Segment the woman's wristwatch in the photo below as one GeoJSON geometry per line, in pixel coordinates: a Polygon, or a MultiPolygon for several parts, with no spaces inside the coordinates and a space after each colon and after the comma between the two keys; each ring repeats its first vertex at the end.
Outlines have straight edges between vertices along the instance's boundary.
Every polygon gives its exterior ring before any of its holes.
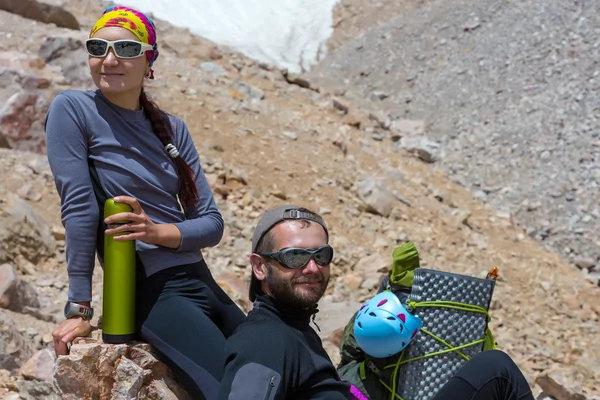
{"type": "Polygon", "coordinates": [[[89,321],[93,318],[94,312],[93,308],[89,307],[73,302],[67,301],[64,311],[65,318],[69,319],[71,318],[80,317],[84,319],[89,321]]]}

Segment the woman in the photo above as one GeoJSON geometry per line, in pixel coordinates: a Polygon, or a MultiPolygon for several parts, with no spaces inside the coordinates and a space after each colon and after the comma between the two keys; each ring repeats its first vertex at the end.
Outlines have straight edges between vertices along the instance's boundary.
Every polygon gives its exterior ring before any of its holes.
{"type": "Polygon", "coordinates": [[[215,282],[203,258],[201,248],[218,245],[223,233],[223,221],[201,167],[198,154],[184,122],[166,113],[150,100],[143,88],[145,78],[153,79],[152,65],[158,56],[155,25],[146,15],[126,7],[109,7],[95,24],[86,43],[91,75],[98,89],[94,91],[65,91],[55,97],[46,116],[47,154],[61,201],[62,222],[66,230],[66,248],[69,291],[64,320],[52,331],[57,355],[68,354],[67,345],[77,337],[87,335],[91,330],[89,319],[93,314],[91,284],[97,242],[105,234],[130,233],[114,237],[117,241],[136,240],[138,267],[136,318],[138,336],[153,346],[181,380],[194,398],[214,398],[222,372],[226,339],[246,316],[215,282]],[[131,205],[133,213],[121,213],[101,221],[103,197],[131,205]],[[119,220],[132,221],[122,226],[110,225],[119,220]]]}

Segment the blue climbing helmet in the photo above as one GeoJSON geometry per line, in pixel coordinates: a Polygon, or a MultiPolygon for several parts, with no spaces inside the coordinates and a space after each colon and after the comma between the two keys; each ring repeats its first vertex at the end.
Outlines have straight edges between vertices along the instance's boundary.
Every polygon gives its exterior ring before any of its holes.
{"type": "Polygon", "coordinates": [[[354,324],[354,336],[359,347],[367,354],[376,358],[385,358],[397,354],[405,348],[423,325],[421,319],[407,312],[396,295],[390,291],[385,291],[378,294],[369,300],[359,309],[354,324]]]}

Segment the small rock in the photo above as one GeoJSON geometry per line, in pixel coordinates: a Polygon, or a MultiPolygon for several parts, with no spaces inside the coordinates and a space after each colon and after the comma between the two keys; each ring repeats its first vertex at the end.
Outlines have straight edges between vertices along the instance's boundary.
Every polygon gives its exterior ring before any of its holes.
{"type": "Polygon", "coordinates": [[[52,230],[52,234],[56,241],[61,240],[65,241],[64,240],[66,239],[65,228],[61,226],[53,225],[51,229],[52,230]]]}
{"type": "Polygon", "coordinates": [[[369,96],[370,100],[374,101],[387,99],[386,98],[390,96],[386,93],[382,91],[373,91],[369,96]]]}
{"type": "Polygon", "coordinates": [[[271,190],[271,195],[278,198],[282,200],[286,200],[287,199],[287,195],[281,190],[276,188],[271,190]]]}
{"type": "Polygon", "coordinates": [[[200,64],[200,68],[201,70],[214,76],[228,75],[228,71],[221,66],[215,63],[211,62],[205,62],[200,64]]]}
{"type": "Polygon", "coordinates": [[[364,281],[361,286],[361,289],[365,289],[366,290],[371,291],[379,286],[381,279],[381,277],[373,276],[371,276],[364,281]]]}
{"type": "Polygon", "coordinates": [[[39,334],[38,330],[32,327],[28,327],[25,332],[28,337],[32,338],[39,334]]]}
{"type": "Polygon", "coordinates": [[[364,257],[357,262],[353,268],[355,273],[359,273],[367,277],[371,277],[379,272],[383,272],[387,271],[390,266],[388,261],[387,263],[378,252],[369,256],[364,257]]]}
{"type": "Polygon", "coordinates": [[[245,96],[251,99],[258,100],[262,100],[265,96],[264,92],[260,89],[242,82],[238,83],[238,90],[245,94],[245,96]]]}
{"type": "Polygon", "coordinates": [[[423,161],[429,163],[433,163],[438,160],[439,154],[439,144],[423,137],[404,137],[396,143],[397,147],[407,150],[410,153],[414,154],[423,161]]]}
{"type": "Polygon", "coordinates": [[[394,190],[393,195],[398,201],[399,201],[403,203],[409,207],[411,207],[411,203],[407,198],[400,194],[395,191],[394,190]]]}
{"type": "Polygon", "coordinates": [[[580,257],[576,257],[574,260],[575,265],[579,268],[582,269],[592,270],[595,266],[597,261],[592,258],[580,257]]]}
{"type": "Polygon", "coordinates": [[[283,74],[288,83],[291,83],[299,86],[305,88],[311,88],[310,82],[306,79],[296,74],[290,73],[286,71],[285,70],[283,74]]]}
{"type": "Polygon", "coordinates": [[[546,374],[536,377],[535,381],[542,389],[545,394],[550,396],[558,400],[586,400],[586,396],[576,393],[570,389],[560,382],[561,380],[560,378],[546,374]]]}
{"type": "Polygon", "coordinates": [[[359,289],[364,280],[364,276],[360,274],[347,274],[342,278],[342,282],[345,286],[345,287],[351,291],[355,291],[359,289]]]}
{"type": "Polygon", "coordinates": [[[296,133],[289,131],[283,131],[282,134],[289,139],[293,140],[297,140],[298,137],[296,133]]]}
{"type": "Polygon", "coordinates": [[[53,342],[53,338],[52,334],[48,333],[42,336],[42,343],[45,344],[45,345],[53,342]]]}
{"type": "Polygon", "coordinates": [[[332,101],[333,107],[341,111],[345,114],[347,114],[349,111],[349,105],[345,102],[342,100],[338,98],[333,98],[332,101]]]}
{"type": "Polygon", "coordinates": [[[360,128],[363,123],[361,119],[354,113],[350,113],[346,115],[345,115],[342,121],[345,124],[356,128],[360,128]]]}
{"type": "Polygon", "coordinates": [[[323,216],[326,215],[331,214],[331,209],[325,207],[321,207],[320,209],[319,207],[318,214],[319,214],[323,216]]]}
{"type": "Polygon", "coordinates": [[[466,23],[463,27],[464,31],[469,32],[474,30],[480,27],[481,25],[480,21],[476,19],[466,23]]]}
{"type": "Polygon", "coordinates": [[[483,202],[487,202],[487,195],[484,191],[480,190],[475,190],[477,191],[473,192],[473,196],[477,199],[483,202]]]}
{"type": "Polygon", "coordinates": [[[358,183],[358,195],[365,203],[366,211],[386,217],[390,215],[396,199],[388,190],[383,181],[372,178],[365,178],[358,183]]]}
{"type": "Polygon", "coordinates": [[[390,126],[390,131],[401,136],[412,136],[423,135],[425,131],[425,122],[422,120],[417,120],[399,119],[392,122],[390,126]]]}
{"type": "Polygon", "coordinates": [[[36,274],[36,270],[34,265],[23,257],[19,257],[16,261],[18,271],[26,275],[30,275],[33,276],[36,274]]]}
{"type": "Polygon", "coordinates": [[[369,114],[369,118],[376,123],[381,128],[389,131],[391,122],[389,117],[380,112],[374,112],[369,114]]]}
{"type": "Polygon", "coordinates": [[[586,279],[595,285],[600,286],[600,272],[596,271],[594,271],[585,275],[586,279]]]}

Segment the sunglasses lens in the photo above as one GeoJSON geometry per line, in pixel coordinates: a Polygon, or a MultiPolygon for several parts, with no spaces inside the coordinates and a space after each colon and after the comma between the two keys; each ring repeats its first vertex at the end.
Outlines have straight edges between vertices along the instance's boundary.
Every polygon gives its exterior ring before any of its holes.
{"type": "Polygon", "coordinates": [[[300,268],[304,266],[309,262],[311,255],[310,253],[303,249],[291,249],[280,255],[281,259],[284,265],[289,268],[300,268]]]}
{"type": "Polygon", "coordinates": [[[106,53],[108,44],[106,42],[98,40],[90,40],[86,41],[86,48],[88,52],[91,56],[104,56],[106,53]]]}
{"type": "Polygon", "coordinates": [[[137,57],[140,55],[142,47],[140,43],[133,41],[120,41],[114,44],[115,51],[118,57],[127,58],[132,58],[137,57]]]}
{"type": "Polygon", "coordinates": [[[308,264],[312,255],[314,258],[315,262],[321,266],[326,266],[330,264],[333,257],[333,249],[330,247],[323,247],[313,253],[305,249],[291,249],[282,254],[281,255],[281,259],[284,265],[289,268],[301,268],[308,264]]]}
{"type": "Polygon", "coordinates": [[[317,264],[321,266],[326,266],[330,264],[332,260],[333,256],[333,249],[330,247],[322,247],[314,254],[314,258],[317,264]]]}

